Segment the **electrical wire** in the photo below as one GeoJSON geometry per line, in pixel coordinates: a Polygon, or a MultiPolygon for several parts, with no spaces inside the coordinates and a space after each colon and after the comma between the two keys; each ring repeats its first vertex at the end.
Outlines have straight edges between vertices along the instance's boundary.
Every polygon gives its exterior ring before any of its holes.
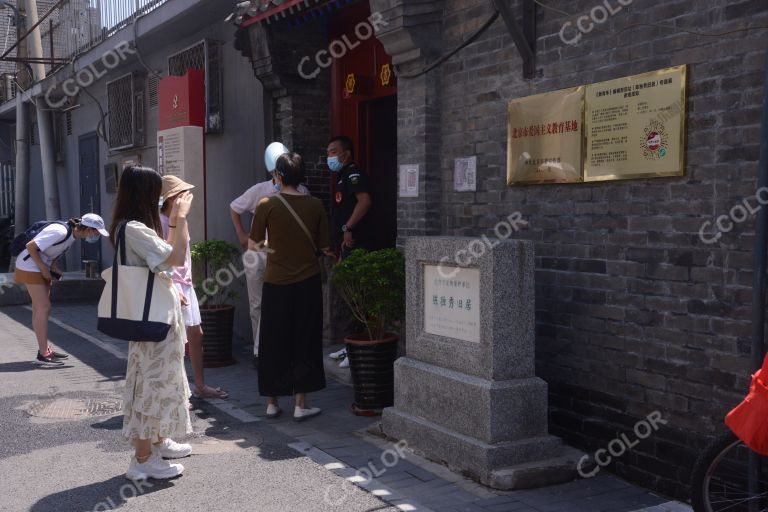
{"type": "Polygon", "coordinates": [[[535,3],[545,9],[567,16],[571,16],[573,15],[569,13],[553,7],[547,5],[538,0],[534,0],[535,3]]]}
{"type": "Polygon", "coordinates": [[[145,62],[138,47],[138,20],[149,13],[145,13],[135,17],[132,23],[133,27],[133,49],[136,53],[137,58],[143,67],[149,72],[154,75],[159,79],[163,77],[158,73],[158,72],[150,68],[145,62]]]}
{"type": "Polygon", "coordinates": [[[437,59],[437,60],[417,73],[409,74],[402,73],[398,71],[398,66],[394,66],[395,70],[395,74],[398,79],[402,78],[411,79],[418,77],[427,73],[449,59],[454,55],[467,46],[472,43],[484,33],[498,18],[500,14],[498,10],[495,10],[494,14],[470,37],[453,50],[437,59]]]}
{"type": "Polygon", "coordinates": [[[753,26],[736,29],[723,32],[713,33],[707,33],[656,23],[641,23],[632,23],[615,32],[616,35],[635,27],[642,26],[647,26],[663,28],[671,30],[675,30],[681,33],[686,33],[697,36],[706,37],[723,37],[732,34],[754,30],[764,30],[768,29],[768,26],[753,26]]]}
{"type": "MultiPolygon", "coordinates": [[[[620,34],[632,28],[643,26],[657,27],[676,31],[680,33],[686,33],[697,36],[708,37],[722,37],[733,34],[747,31],[768,29],[768,26],[758,26],[744,27],[723,32],[703,32],[657,23],[640,22],[630,24],[623,27],[620,30],[613,32],[614,36],[620,34]]],[[[544,3],[540,0],[534,0],[535,3],[545,9],[565,16],[575,18],[577,14],[570,13],[551,6],[544,3]]],[[[595,26],[594,28],[598,30],[608,31],[608,27],[603,28],[595,26]]]]}
{"type": "MultiPolygon", "coordinates": [[[[399,71],[399,66],[394,66],[396,77],[404,79],[412,79],[425,74],[434,69],[449,59],[454,55],[479,38],[496,20],[500,14],[496,8],[494,13],[475,33],[453,50],[448,53],[441,56],[434,62],[418,72],[410,74],[403,73],[399,71]]],[[[768,29],[768,26],[759,26],[745,27],[728,31],[715,33],[709,33],[686,29],[658,23],[633,23],[624,27],[617,31],[611,31],[615,36],[625,31],[638,26],[647,26],[658,27],[683,33],[706,37],[722,37],[732,34],[754,30],[763,30],[768,29]]],[[[534,3],[547,10],[569,17],[575,17],[576,15],[551,6],[542,2],[541,0],[534,0],[534,3]]],[[[597,27],[593,27],[599,30],[608,31],[608,27],[603,28],[597,27]]]]}
{"type": "MultiPolygon", "coordinates": [[[[96,127],[96,134],[109,145],[109,141],[105,133],[105,121],[110,111],[105,112],[99,100],[89,91],[87,87],[81,87],[80,89],[90,97],[98,107],[100,114],[100,119],[96,127]]],[[[159,78],[163,77],[157,72],[149,67],[144,60],[138,48],[137,42],[138,34],[138,29],[137,25],[138,19],[147,14],[142,14],[142,15],[135,17],[132,23],[134,39],[133,42],[133,48],[139,61],[146,70],[159,78]]],[[[73,74],[76,73],[75,66],[75,62],[82,53],[77,53],[73,58],[71,62],[72,70],[73,74]]]]}
{"type": "MultiPolygon", "coordinates": [[[[88,89],[88,87],[81,86],[79,89],[85,93],[93,100],[100,112],[100,119],[96,126],[96,134],[109,145],[109,141],[106,136],[103,128],[105,119],[109,113],[109,111],[105,112],[99,101],[88,89]]],[[[82,55],[82,51],[81,53],[76,53],[72,59],[71,64],[73,75],[76,74],[75,65],[76,60],[82,55]]]]}

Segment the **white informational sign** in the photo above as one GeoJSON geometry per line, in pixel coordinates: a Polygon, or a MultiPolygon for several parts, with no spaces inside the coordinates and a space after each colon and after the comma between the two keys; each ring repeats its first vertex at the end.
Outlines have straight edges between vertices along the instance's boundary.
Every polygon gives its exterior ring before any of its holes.
{"type": "Polygon", "coordinates": [[[424,331],[428,333],[476,343],[480,341],[480,273],[479,269],[445,266],[441,265],[424,265],[424,331]]]}
{"type": "Polygon", "coordinates": [[[402,197],[418,197],[418,186],[419,164],[403,164],[405,165],[400,165],[399,196],[402,197]]]}
{"type": "Polygon", "coordinates": [[[464,158],[455,158],[454,179],[454,191],[476,191],[476,156],[464,158]]]}
{"type": "Polygon", "coordinates": [[[205,195],[203,147],[203,128],[194,126],[183,126],[157,131],[158,172],[162,175],[174,175],[196,187],[191,191],[194,196],[191,210],[188,219],[191,243],[204,240],[205,234],[205,208],[204,201],[205,195]]]}

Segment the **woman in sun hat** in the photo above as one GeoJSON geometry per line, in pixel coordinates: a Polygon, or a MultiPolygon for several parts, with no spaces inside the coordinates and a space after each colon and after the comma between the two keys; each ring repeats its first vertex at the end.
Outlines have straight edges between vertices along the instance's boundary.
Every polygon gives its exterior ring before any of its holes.
{"type": "Polygon", "coordinates": [[[67,355],[52,350],[48,342],[48,322],[51,311],[50,293],[52,281],[61,279],[61,274],[56,261],[78,240],[83,240],[88,243],[98,243],[101,236],[110,236],[105,228],[103,219],[98,214],[88,213],[79,218],[73,218],[66,222],[60,221],[49,222],[29,241],[17,258],[14,276],[15,281],[25,285],[32,302],[32,323],[38,344],[37,362],[43,365],[63,365],[67,355]]]}
{"type": "MultiPolygon", "coordinates": [[[[202,342],[203,338],[202,324],[198,301],[193,285],[191,257],[189,246],[186,253],[185,266],[175,267],[172,277],[174,284],[182,295],[182,309],[189,347],[189,354],[192,365],[192,371],[195,384],[191,394],[196,398],[227,398],[228,394],[220,388],[214,388],[206,385],[204,379],[202,342]]],[[[170,242],[171,228],[176,227],[169,225],[169,215],[176,199],[181,193],[192,190],[194,186],[173,175],[163,175],[162,204],[160,215],[164,238],[170,242]]]]}

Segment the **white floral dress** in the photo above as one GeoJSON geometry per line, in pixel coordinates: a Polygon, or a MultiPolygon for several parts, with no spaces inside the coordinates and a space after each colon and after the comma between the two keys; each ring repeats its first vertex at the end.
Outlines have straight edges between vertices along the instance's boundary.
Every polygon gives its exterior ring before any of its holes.
{"type": "MultiPolygon", "coordinates": [[[[183,437],[192,432],[187,403],[190,391],[184,365],[184,345],[186,341],[186,331],[183,321],[180,301],[177,297],[173,324],[166,339],[160,343],[133,341],[129,342],[128,358],[124,399],[124,418],[122,434],[127,439],[149,439],[156,443],[161,437],[183,437]]],[[[155,231],[136,221],[130,221],[126,227],[126,265],[145,266],[156,273],[157,278],[170,280],[169,267],[163,263],[172,252],[172,247],[157,235],[155,231]]],[[[176,295],[176,287],[171,287],[176,295]]]]}

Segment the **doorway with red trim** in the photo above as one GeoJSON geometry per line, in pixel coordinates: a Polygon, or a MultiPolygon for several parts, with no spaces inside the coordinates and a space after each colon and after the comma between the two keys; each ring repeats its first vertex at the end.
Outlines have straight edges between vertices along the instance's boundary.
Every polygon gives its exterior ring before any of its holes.
{"type": "MultiPolygon", "coordinates": [[[[368,1],[360,1],[338,11],[329,21],[329,41],[341,41],[346,50],[343,55],[333,61],[331,72],[332,101],[331,124],[333,135],[345,135],[351,138],[355,147],[355,162],[370,176],[371,188],[373,227],[375,234],[375,249],[394,247],[397,235],[397,116],[396,85],[391,60],[380,43],[372,33],[373,29],[368,20],[371,15],[368,1]],[[370,30],[366,29],[360,24],[369,24],[370,30]]],[[[335,180],[331,179],[331,187],[335,194],[335,180]]]]}

